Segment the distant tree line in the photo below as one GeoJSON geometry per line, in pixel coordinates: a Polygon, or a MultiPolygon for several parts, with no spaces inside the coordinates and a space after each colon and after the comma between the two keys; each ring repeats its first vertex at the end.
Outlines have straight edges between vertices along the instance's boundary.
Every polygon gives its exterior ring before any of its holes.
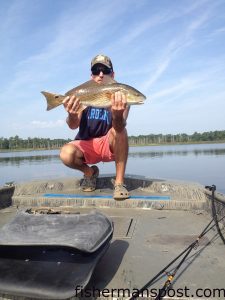
{"type": "Polygon", "coordinates": [[[67,143],[72,140],[68,139],[58,139],[42,138],[38,138],[36,137],[32,138],[28,137],[27,139],[23,139],[16,135],[16,136],[8,138],[0,138],[0,149],[5,150],[10,150],[31,149],[54,149],[62,147],[65,143],[67,143]]]}
{"type": "Polygon", "coordinates": [[[167,135],[159,134],[151,134],[147,135],[131,136],[129,138],[129,144],[132,145],[138,145],[159,144],[168,144],[189,143],[210,142],[225,142],[225,130],[223,131],[213,131],[200,133],[196,132],[193,134],[189,135],[184,133],[176,134],[165,134],[167,135]]]}
{"type": "MultiPolygon", "coordinates": [[[[190,135],[184,133],[178,134],[165,134],[167,135],[159,134],[154,134],[134,136],[129,136],[129,145],[138,145],[161,144],[165,144],[188,143],[211,142],[225,142],[225,130],[223,131],[213,131],[200,133],[196,132],[190,135]]],[[[62,147],[66,143],[70,142],[70,139],[61,139],[39,138],[35,137],[33,138],[28,137],[27,139],[22,139],[18,135],[8,138],[0,137],[0,150],[40,149],[54,149],[62,147]]]]}

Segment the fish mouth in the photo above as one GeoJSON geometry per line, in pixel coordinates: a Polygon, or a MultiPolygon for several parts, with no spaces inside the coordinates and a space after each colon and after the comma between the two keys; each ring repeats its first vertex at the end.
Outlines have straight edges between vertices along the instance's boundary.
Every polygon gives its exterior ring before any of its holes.
{"type": "Polygon", "coordinates": [[[144,101],[142,100],[137,100],[139,101],[135,101],[129,102],[128,100],[128,105],[139,105],[144,104],[144,101]]]}
{"type": "Polygon", "coordinates": [[[145,98],[141,97],[142,98],[137,99],[137,104],[144,104],[144,102],[145,98]]]}

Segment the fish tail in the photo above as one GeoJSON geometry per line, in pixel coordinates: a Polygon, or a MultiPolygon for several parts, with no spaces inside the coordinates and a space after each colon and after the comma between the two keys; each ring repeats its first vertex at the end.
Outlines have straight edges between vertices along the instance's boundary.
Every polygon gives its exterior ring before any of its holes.
{"type": "Polygon", "coordinates": [[[47,101],[47,111],[48,111],[62,104],[63,99],[64,101],[65,96],[55,94],[43,91],[41,93],[44,95],[47,101]]]}

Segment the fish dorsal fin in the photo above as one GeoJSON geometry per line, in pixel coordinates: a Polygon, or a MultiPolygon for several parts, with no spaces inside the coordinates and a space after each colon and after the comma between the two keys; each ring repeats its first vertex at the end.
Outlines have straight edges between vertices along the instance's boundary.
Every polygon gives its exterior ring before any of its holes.
{"type": "Polygon", "coordinates": [[[67,92],[66,93],[65,95],[67,96],[73,94],[77,93],[75,92],[82,89],[84,89],[92,87],[96,87],[98,85],[94,80],[90,80],[72,89],[67,92]]]}
{"type": "MultiPolygon", "coordinates": [[[[72,89],[65,93],[66,96],[74,94],[78,91],[81,91],[83,89],[94,88],[100,84],[96,83],[94,80],[90,80],[72,89]]],[[[112,78],[109,76],[104,76],[102,83],[102,84],[106,85],[107,84],[112,84],[117,82],[112,78]]]]}

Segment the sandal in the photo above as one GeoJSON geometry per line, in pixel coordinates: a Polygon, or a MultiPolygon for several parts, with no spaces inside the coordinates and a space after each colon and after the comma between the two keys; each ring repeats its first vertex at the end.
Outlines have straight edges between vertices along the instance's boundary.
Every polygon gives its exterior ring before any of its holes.
{"type": "Polygon", "coordinates": [[[125,199],[129,198],[129,192],[127,190],[125,185],[123,184],[115,184],[114,187],[114,196],[113,194],[114,199],[119,201],[121,200],[125,200],[125,199]]]}
{"type": "Polygon", "coordinates": [[[83,192],[91,192],[95,190],[96,189],[97,179],[98,175],[99,177],[99,171],[98,167],[94,165],[95,166],[91,166],[91,167],[94,171],[93,175],[90,177],[84,175],[83,180],[81,184],[81,188],[83,192]]]}

